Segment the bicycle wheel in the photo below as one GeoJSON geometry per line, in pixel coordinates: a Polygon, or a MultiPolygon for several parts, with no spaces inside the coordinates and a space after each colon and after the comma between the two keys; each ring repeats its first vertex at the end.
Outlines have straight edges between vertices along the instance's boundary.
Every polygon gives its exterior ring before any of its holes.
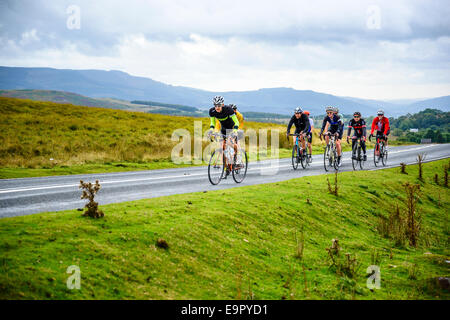
{"type": "Polygon", "coordinates": [[[379,149],[379,144],[377,143],[374,148],[374,164],[377,168],[380,158],[379,154],[377,157],[377,149],[379,149]]]}
{"type": "Polygon", "coordinates": [[[325,171],[329,171],[330,161],[330,147],[328,144],[325,148],[324,153],[324,167],[325,171]]]}
{"type": "Polygon", "coordinates": [[[388,153],[384,144],[383,142],[382,147],[382,149],[380,151],[381,156],[382,154],[382,158],[381,158],[383,166],[386,166],[387,165],[387,161],[388,153]]]}
{"type": "Polygon", "coordinates": [[[337,151],[334,147],[333,152],[333,162],[332,164],[335,170],[338,171],[339,169],[338,161],[337,158],[338,158],[337,153],[337,151]]]}
{"type": "Polygon", "coordinates": [[[302,149],[300,149],[300,160],[302,168],[305,169],[307,165],[306,150],[302,149]]]}
{"type": "Polygon", "coordinates": [[[359,155],[358,144],[355,143],[355,144],[352,150],[352,162],[353,170],[357,170],[359,155]]]}
{"type": "Polygon", "coordinates": [[[362,148],[360,144],[358,148],[358,152],[359,164],[362,171],[364,168],[365,162],[363,158],[362,152],[362,148]]]}
{"type": "Polygon", "coordinates": [[[298,146],[296,145],[293,146],[292,155],[292,165],[294,170],[297,170],[299,161],[298,146]]]}
{"type": "Polygon", "coordinates": [[[212,154],[209,162],[208,169],[208,177],[211,184],[216,185],[219,183],[222,178],[224,173],[225,167],[224,157],[222,149],[216,149],[212,154]]]}
{"type": "Polygon", "coordinates": [[[232,173],[233,178],[236,183],[241,183],[245,178],[247,170],[248,164],[248,159],[245,150],[240,149],[236,158],[232,173]]]}

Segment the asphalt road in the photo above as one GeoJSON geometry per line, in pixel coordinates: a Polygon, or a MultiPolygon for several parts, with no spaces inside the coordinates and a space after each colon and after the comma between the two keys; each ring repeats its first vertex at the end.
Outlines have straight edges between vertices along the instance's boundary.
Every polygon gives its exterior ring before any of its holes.
{"type": "MultiPolygon", "coordinates": [[[[96,198],[100,205],[184,193],[217,190],[250,185],[282,181],[304,176],[325,174],[322,155],[314,155],[312,165],[304,170],[300,165],[298,170],[294,171],[291,165],[291,159],[282,159],[278,161],[266,161],[250,163],[245,180],[240,184],[236,184],[231,176],[216,186],[210,185],[207,174],[207,166],[185,168],[98,174],[45,177],[35,178],[7,179],[0,180],[0,218],[24,215],[42,212],[82,208],[86,201],[80,199],[81,192],[78,188],[80,180],[94,182],[98,179],[102,187],[96,198]]],[[[416,158],[419,153],[426,153],[426,162],[450,157],[450,144],[440,145],[422,145],[393,147],[389,147],[389,159],[387,167],[396,167],[402,162],[409,164],[416,163],[416,158]]],[[[340,171],[352,171],[350,153],[346,152],[344,156],[340,171]]],[[[364,170],[372,170],[377,169],[374,165],[372,151],[368,151],[368,160],[364,170]]]]}

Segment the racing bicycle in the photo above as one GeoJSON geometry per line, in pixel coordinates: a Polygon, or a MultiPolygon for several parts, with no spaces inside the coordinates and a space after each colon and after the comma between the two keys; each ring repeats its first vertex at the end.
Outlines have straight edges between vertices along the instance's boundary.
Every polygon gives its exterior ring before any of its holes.
{"type": "Polygon", "coordinates": [[[325,148],[324,153],[324,165],[325,171],[329,171],[332,167],[333,168],[337,171],[339,168],[337,151],[336,144],[336,138],[338,134],[337,133],[333,134],[332,135],[329,131],[328,133],[327,133],[329,137],[330,137],[329,142],[325,148]]]}
{"type": "Polygon", "coordinates": [[[307,150],[303,148],[301,143],[300,142],[300,138],[303,134],[288,134],[288,136],[295,136],[295,142],[292,151],[292,165],[294,170],[297,170],[299,162],[300,163],[301,163],[302,168],[305,169],[309,164],[307,150]]]}
{"type": "Polygon", "coordinates": [[[362,150],[362,137],[359,137],[353,136],[352,139],[357,139],[357,140],[352,150],[352,165],[354,170],[357,170],[358,165],[362,171],[364,169],[365,162],[364,157],[362,150]]]}
{"type": "MultiPolygon", "coordinates": [[[[383,166],[387,166],[388,152],[387,148],[385,144],[385,140],[381,138],[381,137],[377,135],[376,140],[376,144],[374,148],[374,163],[377,167],[381,159],[381,161],[383,166]]],[[[371,136],[369,136],[369,141],[371,141],[371,136]]]]}
{"type": "Polygon", "coordinates": [[[215,185],[219,184],[221,180],[226,178],[231,171],[233,179],[237,183],[241,183],[245,178],[248,166],[248,158],[245,150],[238,148],[238,152],[236,154],[233,145],[233,143],[236,138],[236,136],[232,134],[228,135],[224,135],[220,133],[214,133],[210,134],[210,139],[222,142],[225,138],[226,141],[225,148],[216,148],[211,155],[208,167],[208,177],[211,184],[215,185]]]}

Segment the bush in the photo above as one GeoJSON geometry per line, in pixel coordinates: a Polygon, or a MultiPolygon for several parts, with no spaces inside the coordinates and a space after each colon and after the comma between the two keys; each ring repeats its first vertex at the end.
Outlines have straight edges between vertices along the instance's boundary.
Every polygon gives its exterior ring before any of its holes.
{"type": "Polygon", "coordinates": [[[100,210],[98,208],[98,203],[94,201],[95,196],[101,188],[98,179],[94,185],[91,183],[86,183],[81,180],[80,179],[80,184],[79,189],[83,189],[81,199],[85,199],[89,200],[87,204],[85,206],[86,210],[83,215],[84,216],[88,216],[94,218],[99,218],[104,216],[104,213],[100,210]]]}

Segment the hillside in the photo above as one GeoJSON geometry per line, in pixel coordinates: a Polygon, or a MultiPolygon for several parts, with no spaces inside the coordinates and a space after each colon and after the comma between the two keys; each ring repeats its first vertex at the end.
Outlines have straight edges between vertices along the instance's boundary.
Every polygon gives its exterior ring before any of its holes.
{"type": "MultiPolygon", "coordinates": [[[[203,133],[209,128],[209,118],[178,117],[110,109],[70,105],[0,97],[0,129],[0,168],[26,168],[47,169],[87,165],[84,172],[90,172],[88,166],[109,165],[108,170],[124,170],[174,167],[170,160],[172,148],[180,142],[171,140],[172,134],[176,129],[188,129],[193,140],[194,121],[201,121],[203,133]]],[[[290,148],[284,135],[285,125],[245,121],[245,129],[280,129],[280,148],[290,148]]],[[[106,169],[100,166],[97,172],[101,172],[106,169]]],[[[79,173],[67,170],[66,174],[79,173]]],[[[203,147],[209,143],[204,141],[203,147]]]]}
{"type": "Polygon", "coordinates": [[[427,109],[415,114],[410,114],[391,120],[391,126],[395,129],[391,130],[394,135],[398,136],[400,141],[408,141],[418,143],[420,143],[421,139],[430,139],[434,143],[443,143],[450,142],[450,112],[444,112],[434,109],[427,109]],[[418,132],[410,132],[411,128],[418,129],[418,132]]]}
{"type": "Polygon", "coordinates": [[[284,182],[199,193],[195,193],[101,206],[106,216],[100,219],[88,219],[77,210],[0,219],[0,299],[371,299],[450,299],[450,293],[439,286],[437,277],[448,277],[450,192],[442,184],[443,166],[448,164],[448,160],[424,164],[424,182],[417,181],[417,166],[407,166],[407,175],[400,173],[398,168],[371,172],[349,172],[339,174],[339,197],[327,193],[327,176],[304,177],[284,182]],[[396,242],[383,227],[388,216],[399,206],[401,217],[405,214],[405,186],[406,182],[421,185],[421,195],[416,211],[422,218],[417,249],[402,238],[396,242]],[[68,275],[66,271],[69,265],[78,265],[81,271],[81,290],[68,290],[66,286],[68,275]],[[379,265],[381,274],[380,289],[368,290],[366,269],[371,265],[379,265]],[[336,268],[326,250],[332,243],[332,239],[338,239],[341,249],[336,268]],[[156,243],[160,238],[166,241],[168,249],[159,248],[156,243]],[[434,173],[439,175],[438,186],[434,181],[434,173]]]}
{"type": "Polygon", "coordinates": [[[250,91],[213,92],[185,87],[168,85],[148,78],[136,77],[120,71],[84,70],[71,70],[44,68],[28,68],[0,67],[0,89],[27,89],[56,90],[73,92],[94,98],[108,97],[130,101],[134,100],[155,101],[162,103],[179,104],[198,108],[203,110],[211,105],[211,100],[214,95],[220,94],[224,96],[227,103],[235,103],[244,111],[270,113],[291,114],[293,109],[299,105],[306,107],[314,114],[323,114],[324,105],[335,105],[340,107],[343,113],[352,114],[356,109],[365,114],[375,114],[377,109],[384,105],[388,116],[396,116],[411,112],[415,112],[432,107],[446,111],[450,110],[450,97],[442,97],[435,101],[434,99],[403,105],[393,104],[388,102],[335,96],[330,94],[316,92],[309,90],[297,90],[290,88],[269,88],[250,91]]]}

